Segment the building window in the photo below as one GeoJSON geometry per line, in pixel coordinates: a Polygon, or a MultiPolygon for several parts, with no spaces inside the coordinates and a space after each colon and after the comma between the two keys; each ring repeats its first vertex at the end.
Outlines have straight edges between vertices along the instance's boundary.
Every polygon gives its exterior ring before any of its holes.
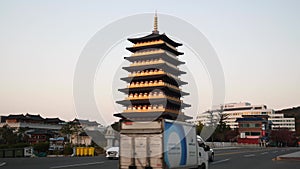
{"type": "Polygon", "coordinates": [[[241,128],[249,128],[249,124],[241,124],[241,128]]]}
{"type": "Polygon", "coordinates": [[[248,136],[260,136],[262,134],[259,132],[245,132],[245,135],[248,136]]]}
{"type": "Polygon", "coordinates": [[[260,132],[251,132],[251,136],[260,136],[260,132]]]}

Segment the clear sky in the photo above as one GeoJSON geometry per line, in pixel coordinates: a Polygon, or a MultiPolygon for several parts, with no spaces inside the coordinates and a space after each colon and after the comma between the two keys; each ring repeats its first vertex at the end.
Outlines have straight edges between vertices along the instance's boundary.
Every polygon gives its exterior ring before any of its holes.
{"type": "MultiPolygon", "coordinates": [[[[225,78],[226,90],[225,102],[235,102],[246,101],[256,104],[265,104],[270,108],[279,109],[300,105],[300,65],[300,0],[255,0],[185,1],[132,1],[60,0],[43,1],[37,0],[18,1],[14,0],[1,0],[0,6],[0,115],[6,115],[12,113],[29,112],[35,114],[40,114],[45,117],[59,117],[65,120],[70,120],[76,117],[73,98],[73,77],[76,64],[80,54],[86,44],[95,33],[105,26],[121,18],[135,14],[150,13],[156,10],[161,13],[178,17],[192,24],[206,36],[216,51],[223,68],[225,78]]],[[[211,89],[209,81],[204,69],[200,66],[199,71],[203,78],[197,80],[200,98],[200,112],[209,109],[211,105],[211,89]]],[[[121,43],[107,55],[120,57],[112,59],[123,59],[124,54],[118,50],[124,50],[130,43],[121,43]]],[[[115,120],[110,115],[117,111],[114,107],[106,107],[107,124],[115,120]]],[[[101,86],[94,90],[99,106],[106,98],[101,93],[101,86]]],[[[187,54],[181,58],[187,62],[187,67],[198,67],[187,61],[189,51],[183,51],[187,54]]],[[[101,77],[96,75],[96,86],[100,85],[101,77]]],[[[193,102],[193,98],[187,98],[187,101],[193,102]]]]}

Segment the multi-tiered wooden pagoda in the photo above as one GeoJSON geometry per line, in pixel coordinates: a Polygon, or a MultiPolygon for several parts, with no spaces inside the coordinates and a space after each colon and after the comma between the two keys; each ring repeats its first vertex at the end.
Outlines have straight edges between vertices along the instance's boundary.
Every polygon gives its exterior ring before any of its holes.
{"type": "Polygon", "coordinates": [[[164,34],[159,34],[157,27],[157,17],[155,14],[154,23],[154,29],[151,34],[143,37],[127,39],[135,45],[126,49],[133,53],[130,57],[125,57],[125,59],[131,62],[130,66],[122,68],[130,72],[129,76],[121,79],[129,83],[128,87],[123,89],[119,89],[119,91],[124,92],[127,96],[124,100],[116,102],[121,104],[127,108],[121,113],[114,115],[123,119],[132,120],[154,120],[162,118],[176,120],[185,120],[190,117],[184,115],[182,111],[185,107],[191,106],[182,102],[181,97],[189,94],[180,90],[180,86],[188,83],[180,80],[179,75],[186,73],[178,69],[179,64],[180,65],[185,63],[179,60],[178,61],[178,56],[184,53],[177,51],[177,47],[183,45],[170,39],[164,34]]]}

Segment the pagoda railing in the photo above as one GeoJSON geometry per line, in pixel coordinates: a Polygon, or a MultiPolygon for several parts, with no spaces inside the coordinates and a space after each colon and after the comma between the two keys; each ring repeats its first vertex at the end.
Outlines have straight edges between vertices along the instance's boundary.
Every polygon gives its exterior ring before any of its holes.
{"type": "Polygon", "coordinates": [[[145,46],[158,44],[162,44],[165,42],[161,40],[155,40],[153,41],[149,41],[145,42],[137,43],[133,45],[134,47],[145,46]]]}
{"type": "Polygon", "coordinates": [[[127,76],[131,77],[135,77],[144,76],[159,75],[163,75],[165,74],[170,76],[175,79],[179,80],[181,79],[176,76],[170,73],[168,73],[162,70],[162,69],[159,70],[155,69],[157,70],[152,71],[154,70],[146,71],[148,70],[144,71],[133,72],[127,76]]]}
{"type": "Polygon", "coordinates": [[[132,54],[131,56],[133,57],[137,56],[141,56],[155,54],[162,54],[164,53],[170,57],[174,59],[178,60],[178,58],[169,52],[166,51],[162,49],[154,49],[150,50],[146,50],[138,51],[132,54]]]}
{"type": "Polygon", "coordinates": [[[154,40],[156,41],[151,41],[139,43],[134,44],[133,47],[147,46],[161,44],[165,44],[169,47],[176,51],[177,51],[177,49],[171,45],[166,42],[165,42],[162,40],[154,40]]]}
{"type": "Polygon", "coordinates": [[[141,107],[133,108],[135,107],[129,108],[128,108],[122,112],[170,112],[178,114],[182,113],[181,112],[177,110],[174,110],[161,107],[163,108],[154,108],[151,106],[146,107],[142,106],[141,107]]]}
{"type": "Polygon", "coordinates": [[[129,65],[132,66],[141,66],[148,65],[159,64],[164,63],[171,67],[172,67],[178,70],[179,68],[177,66],[173,66],[175,65],[168,63],[170,62],[164,61],[164,60],[160,58],[161,59],[157,59],[142,61],[135,61],[131,64],[129,65]]]}
{"type": "Polygon", "coordinates": [[[127,97],[126,96],[126,100],[136,100],[151,99],[157,99],[164,98],[176,101],[178,102],[182,102],[181,100],[176,97],[166,96],[168,95],[162,94],[149,94],[148,96],[148,93],[143,93],[145,94],[141,93],[139,96],[136,92],[137,95],[131,95],[127,97]]]}
{"type": "Polygon", "coordinates": [[[136,82],[131,82],[129,86],[127,87],[130,88],[137,88],[141,87],[142,88],[147,87],[151,87],[166,86],[177,90],[181,90],[180,88],[170,84],[162,81],[163,80],[156,81],[158,80],[153,80],[155,81],[146,81],[142,83],[138,82],[134,83],[136,82]]]}

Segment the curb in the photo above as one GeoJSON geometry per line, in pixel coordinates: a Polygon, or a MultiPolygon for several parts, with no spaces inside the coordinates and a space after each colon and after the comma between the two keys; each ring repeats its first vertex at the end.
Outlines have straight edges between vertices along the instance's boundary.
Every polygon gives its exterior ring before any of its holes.
{"type": "Polygon", "coordinates": [[[61,157],[67,157],[64,155],[47,155],[46,157],[50,158],[61,157]]]}
{"type": "Polygon", "coordinates": [[[289,161],[300,161],[300,157],[284,157],[278,156],[278,157],[271,159],[274,161],[288,160],[289,161]]]}

